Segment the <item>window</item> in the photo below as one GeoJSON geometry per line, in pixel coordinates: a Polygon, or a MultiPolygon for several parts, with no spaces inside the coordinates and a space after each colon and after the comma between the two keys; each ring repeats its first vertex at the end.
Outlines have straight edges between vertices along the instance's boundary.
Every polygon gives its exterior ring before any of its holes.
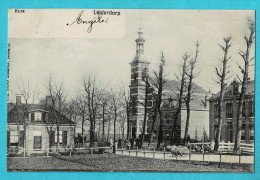
{"type": "Polygon", "coordinates": [[[34,117],[35,119],[33,120],[37,121],[41,121],[42,113],[40,112],[36,112],[34,116],[36,117],[34,117]]]}
{"type": "Polygon", "coordinates": [[[134,70],[133,72],[133,76],[134,82],[137,82],[138,73],[137,70],[134,70]]]}
{"type": "Polygon", "coordinates": [[[241,133],[241,140],[245,140],[245,124],[242,124],[241,133]]]}
{"type": "Polygon", "coordinates": [[[42,117],[41,117],[44,122],[46,119],[46,113],[44,111],[42,114],[42,117]]]}
{"type": "Polygon", "coordinates": [[[233,116],[233,108],[232,103],[227,103],[226,106],[226,118],[232,118],[233,116]]]}
{"type": "Polygon", "coordinates": [[[147,68],[145,67],[142,72],[142,79],[144,82],[147,76],[147,68]]]}
{"type": "Polygon", "coordinates": [[[65,146],[66,148],[67,144],[67,131],[62,131],[62,142],[63,146],[65,146]]]}
{"type": "MultiPolygon", "coordinates": [[[[62,142],[62,131],[59,131],[59,143],[61,144],[62,142]]],[[[55,135],[55,143],[57,143],[58,141],[58,137],[57,139],[58,135],[57,137],[58,133],[56,130],[55,135]]]]}
{"type": "Polygon", "coordinates": [[[251,124],[249,126],[249,140],[254,140],[254,126],[255,125],[251,124]]]}
{"type": "Polygon", "coordinates": [[[255,102],[251,101],[249,103],[249,117],[254,117],[254,103],[255,102]]]}
{"type": "Polygon", "coordinates": [[[215,104],[214,107],[214,117],[217,118],[218,118],[218,104],[215,104]]]}
{"type": "Polygon", "coordinates": [[[242,108],[242,117],[245,117],[245,103],[244,101],[242,108]]]}
{"type": "Polygon", "coordinates": [[[19,131],[10,131],[10,146],[18,146],[19,136],[19,131]]]}
{"type": "Polygon", "coordinates": [[[228,125],[229,137],[229,141],[232,142],[233,142],[233,123],[232,122],[228,122],[227,125],[228,125]]]}
{"type": "Polygon", "coordinates": [[[31,121],[34,121],[35,119],[35,113],[31,113],[31,121]]]}
{"type": "Polygon", "coordinates": [[[137,112],[136,103],[137,105],[135,97],[132,97],[132,113],[136,113],[137,112]]]}

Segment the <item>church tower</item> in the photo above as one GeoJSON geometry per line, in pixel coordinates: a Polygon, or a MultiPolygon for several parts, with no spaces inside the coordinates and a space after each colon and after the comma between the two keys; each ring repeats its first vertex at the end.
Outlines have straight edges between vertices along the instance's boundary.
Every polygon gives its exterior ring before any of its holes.
{"type": "Polygon", "coordinates": [[[141,134],[142,133],[142,129],[144,116],[144,108],[143,103],[144,105],[145,89],[145,80],[144,82],[147,73],[149,73],[148,68],[150,62],[148,62],[145,56],[144,51],[144,47],[145,39],[142,37],[143,33],[140,28],[138,32],[138,38],[134,41],[136,41],[136,54],[132,62],[130,62],[131,68],[131,73],[130,92],[130,135],[134,138],[141,134]]]}

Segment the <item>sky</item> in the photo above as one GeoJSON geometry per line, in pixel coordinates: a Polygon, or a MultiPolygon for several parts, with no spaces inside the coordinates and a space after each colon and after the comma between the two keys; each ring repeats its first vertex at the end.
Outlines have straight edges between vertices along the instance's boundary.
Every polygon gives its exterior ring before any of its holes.
{"type": "MultiPolygon", "coordinates": [[[[9,100],[13,102],[15,94],[19,94],[17,86],[18,79],[21,77],[24,81],[29,81],[31,87],[36,87],[40,93],[41,98],[46,96],[46,90],[43,84],[51,73],[57,81],[63,81],[69,90],[69,94],[72,98],[78,89],[82,88],[80,81],[82,76],[90,72],[96,74],[102,83],[116,87],[120,84],[124,84],[128,85],[130,81],[130,63],[133,59],[135,55],[135,40],[138,36],[137,32],[140,27],[140,18],[143,37],[146,41],[144,47],[144,52],[147,59],[150,63],[150,72],[155,69],[160,59],[161,52],[164,53],[166,63],[167,79],[175,79],[174,74],[178,72],[178,66],[182,61],[182,55],[187,52],[194,56],[196,40],[200,42],[198,65],[199,76],[194,80],[197,84],[206,90],[210,90],[215,93],[219,91],[220,87],[212,80],[217,78],[214,68],[219,64],[218,59],[222,57],[223,53],[218,45],[223,43],[223,37],[232,36],[232,44],[229,54],[231,58],[229,62],[230,78],[227,83],[231,81],[235,78],[236,74],[241,75],[236,63],[242,64],[243,60],[238,53],[239,50],[245,50],[244,35],[249,33],[247,23],[247,17],[254,17],[254,11],[242,11],[234,10],[230,11],[182,10],[123,10],[125,13],[125,35],[121,38],[13,38],[9,38],[10,48],[10,57],[9,100]]],[[[254,66],[250,66],[250,78],[254,80],[254,66]]],[[[251,58],[255,53],[255,46],[253,46],[251,52],[251,58]]]]}

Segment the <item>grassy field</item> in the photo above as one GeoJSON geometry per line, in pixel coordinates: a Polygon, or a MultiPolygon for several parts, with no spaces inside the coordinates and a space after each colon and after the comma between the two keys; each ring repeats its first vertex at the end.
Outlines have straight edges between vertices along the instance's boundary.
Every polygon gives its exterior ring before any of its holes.
{"type": "Polygon", "coordinates": [[[244,170],[242,167],[236,167],[232,170],[230,166],[225,165],[220,168],[218,168],[217,164],[206,165],[202,165],[194,164],[187,162],[178,162],[170,160],[151,159],[147,158],[137,157],[131,157],[112,154],[85,154],[83,155],[63,156],[41,157],[11,158],[7,158],[7,170],[10,171],[92,171],[115,172],[121,171],[142,172],[157,172],[155,171],[164,172],[250,172],[253,170],[247,169],[244,170]]]}

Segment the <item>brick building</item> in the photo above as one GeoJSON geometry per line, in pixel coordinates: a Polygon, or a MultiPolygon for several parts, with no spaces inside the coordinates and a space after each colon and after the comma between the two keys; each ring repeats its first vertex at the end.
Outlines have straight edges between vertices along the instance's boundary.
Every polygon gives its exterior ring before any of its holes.
{"type": "Polygon", "coordinates": [[[24,143],[28,154],[35,153],[40,153],[47,152],[48,148],[55,147],[59,142],[59,147],[74,147],[74,138],[75,124],[69,119],[64,115],[57,112],[57,111],[47,104],[47,99],[45,105],[39,104],[23,104],[21,101],[21,96],[16,96],[16,103],[8,103],[7,126],[7,143],[8,153],[14,149],[19,149],[24,148],[24,143]],[[58,133],[57,132],[56,119],[59,118],[59,138],[57,138],[58,133]],[[24,129],[26,130],[25,133],[26,137],[24,141],[24,129]],[[57,116],[52,116],[55,110],[57,116]]]}
{"type": "MultiPolygon", "coordinates": [[[[144,78],[147,73],[149,73],[149,66],[150,62],[146,58],[144,52],[144,45],[145,41],[142,36],[143,32],[140,30],[138,33],[138,37],[136,40],[136,54],[132,62],[130,62],[131,68],[130,96],[130,110],[131,108],[130,117],[130,133],[132,137],[136,137],[142,133],[142,129],[144,116],[144,111],[145,83],[144,78]]],[[[199,141],[200,140],[204,131],[209,135],[209,107],[207,104],[207,95],[209,93],[194,83],[194,88],[193,99],[191,102],[191,113],[190,120],[189,133],[190,137],[194,139],[196,135],[199,141]]],[[[174,111],[176,111],[177,103],[175,99],[178,92],[179,83],[173,80],[167,80],[164,88],[161,107],[162,105],[163,129],[163,139],[166,141],[170,140],[172,132],[174,111]]],[[[148,98],[148,107],[147,126],[145,129],[147,135],[150,131],[152,123],[153,108],[155,104],[153,97],[156,88],[152,84],[155,79],[151,77],[149,79],[150,86],[148,98]]],[[[185,127],[186,119],[186,108],[184,102],[178,122],[178,134],[182,139],[184,136],[185,127]]],[[[158,121],[157,119],[153,133],[154,140],[156,139],[158,131],[158,121]]]]}
{"type": "MultiPolygon", "coordinates": [[[[221,137],[221,141],[229,142],[234,142],[237,123],[237,108],[238,104],[239,92],[241,85],[235,79],[232,83],[225,88],[224,96],[223,109],[223,121],[221,137]]],[[[242,124],[241,141],[249,143],[250,142],[254,142],[254,127],[255,123],[254,114],[254,106],[255,102],[254,99],[255,95],[254,84],[254,80],[249,80],[246,86],[246,91],[245,100],[243,105],[242,118],[242,124]]],[[[216,132],[217,125],[218,111],[218,99],[219,93],[214,95],[209,99],[210,113],[210,140],[214,140],[216,132]]]]}

